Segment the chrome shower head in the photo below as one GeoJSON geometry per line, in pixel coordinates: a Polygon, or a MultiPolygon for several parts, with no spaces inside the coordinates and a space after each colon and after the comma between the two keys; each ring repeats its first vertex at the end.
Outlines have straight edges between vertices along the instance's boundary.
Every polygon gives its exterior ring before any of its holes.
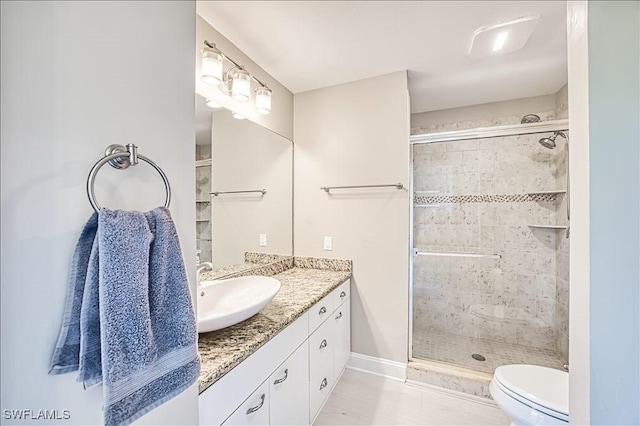
{"type": "Polygon", "coordinates": [[[556,135],[552,135],[554,136],[542,138],[538,141],[542,146],[549,149],[553,149],[557,146],[555,141],[556,135]]]}
{"type": "Polygon", "coordinates": [[[557,137],[557,136],[561,136],[565,138],[566,140],[566,135],[561,131],[556,131],[552,136],[539,139],[539,143],[544,147],[550,149],[554,149],[557,145],[555,141],[557,137]]]}
{"type": "Polygon", "coordinates": [[[524,116],[523,116],[521,120],[521,124],[525,124],[532,123],[541,122],[541,118],[538,115],[534,114],[528,114],[524,116]]]}

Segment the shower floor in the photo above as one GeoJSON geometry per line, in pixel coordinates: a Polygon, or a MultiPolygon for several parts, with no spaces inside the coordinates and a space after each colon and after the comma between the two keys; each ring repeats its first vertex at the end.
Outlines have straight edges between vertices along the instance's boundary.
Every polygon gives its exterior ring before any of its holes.
{"type": "Polygon", "coordinates": [[[434,331],[414,329],[413,336],[413,358],[444,362],[492,374],[497,366],[508,364],[530,364],[562,369],[564,363],[553,350],[543,349],[524,346],[450,334],[434,331]],[[472,354],[479,354],[485,357],[486,361],[479,361],[472,358],[472,354]]]}

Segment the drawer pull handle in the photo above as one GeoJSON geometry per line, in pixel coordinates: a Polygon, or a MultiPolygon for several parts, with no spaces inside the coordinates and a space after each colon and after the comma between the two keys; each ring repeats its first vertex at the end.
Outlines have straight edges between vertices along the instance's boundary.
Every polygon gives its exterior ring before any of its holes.
{"type": "Polygon", "coordinates": [[[327,347],[327,340],[325,339],[323,339],[319,347],[319,349],[323,349],[327,347]]]}
{"type": "Polygon", "coordinates": [[[320,307],[322,308],[320,309],[319,314],[325,314],[327,311],[326,307],[322,306],[324,307],[320,307]]]}
{"type": "Polygon", "coordinates": [[[340,298],[342,298],[346,297],[347,294],[343,291],[340,293],[340,298]]]}
{"type": "Polygon", "coordinates": [[[287,379],[288,375],[288,369],[285,369],[284,373],[285,373],[284,377],[280,379],[276,379],[274,382],[274,385],[277,385],[284,382],[287,379]]]}
{"type": "Polygon", "coordinates": [[[322,381],[319,390],[320,388],[320,391],[324,389],[328,384],[327,380],[325,377],[322,381]]]}
{"type": "Polygon", "coordinates": [[[336,320],[340,320],[338,319],[342,318],[343,315],[341,311],[338,316],[335,317],[336,320]]]}
{"type": "Polygon", "coordinates": [[[259,410],[264,404],[265,399],[265,395],[264,392],[261,396],[261,400],[260,404],[254,407],[248,409],[246,413],[247,415],[255,412],[259,410]]]}

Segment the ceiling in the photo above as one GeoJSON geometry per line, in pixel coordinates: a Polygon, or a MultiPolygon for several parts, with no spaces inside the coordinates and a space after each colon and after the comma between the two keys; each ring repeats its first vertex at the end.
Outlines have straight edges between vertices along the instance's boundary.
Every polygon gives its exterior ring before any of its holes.
{"type": "Polygon", "coordinates": [[[198,1],[196,12],[293,93],[297,93],[408,69],[412,113],[444,109],[556,93],[567,81],[566,28],[566,1],[264,1],[198,1]],[[540,18],[533,34],[523,49],[517,52],[481,58],[471,58],[467,53],[475,29],[530,14],[539,14],[540,18]]]}

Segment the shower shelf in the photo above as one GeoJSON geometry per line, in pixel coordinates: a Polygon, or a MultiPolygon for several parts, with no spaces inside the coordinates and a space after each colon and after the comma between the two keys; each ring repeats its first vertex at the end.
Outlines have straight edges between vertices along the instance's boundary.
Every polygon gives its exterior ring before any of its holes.
{"type": "Polygon", "coordinates": [[[534,224],[532,225],[528,225],[529,227],[534,228],[542,228],[559,230],[560,229],[567,229],[568,227],[569,226],[561,225],[548,225],[538,224],[534,224]]]}
{"type": "Polygon", "coordinates": [[[566,190],[549,190],[547,191],[538,191],[530,192],[526,193],[529,195],[546,194],[562,194],[566,193],[566,190]]]}

